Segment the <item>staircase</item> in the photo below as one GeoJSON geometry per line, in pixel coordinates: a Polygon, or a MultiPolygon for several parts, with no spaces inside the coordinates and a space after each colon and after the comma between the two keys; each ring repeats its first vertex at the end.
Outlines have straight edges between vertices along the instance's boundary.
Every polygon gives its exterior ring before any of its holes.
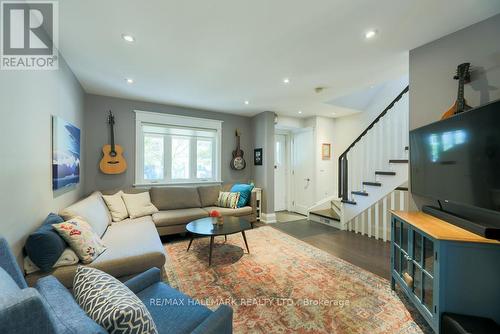
{"type": "Polygon", "coordinates": [[[406,199],[408,177],[409,139],[408,116],[408,95],[409,87],[406,87],[358,137],[353,142],[339,158],[338,197],[331,197],[323,200],[309,209],[309,219],[329,225],[344,230],[350,230],[380,239],[387,240],[390,236],[387,221],[389,209],[403,209],[407,206],[406,199]],[[396,198],[398,202],[396,207],[396,198]]]}

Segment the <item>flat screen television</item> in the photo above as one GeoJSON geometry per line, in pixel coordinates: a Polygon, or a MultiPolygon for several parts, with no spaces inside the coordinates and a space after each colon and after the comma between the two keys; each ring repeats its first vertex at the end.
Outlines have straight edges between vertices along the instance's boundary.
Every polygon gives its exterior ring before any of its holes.
{"type": "Polygon", "coordinates": [[[410,136],[410,170],[411,190],[414,194],[448,203],[473,207],[490,210],[500,214],[500,100],[456,115],[450,118],[433,123],[411,131],[410,136]]]}

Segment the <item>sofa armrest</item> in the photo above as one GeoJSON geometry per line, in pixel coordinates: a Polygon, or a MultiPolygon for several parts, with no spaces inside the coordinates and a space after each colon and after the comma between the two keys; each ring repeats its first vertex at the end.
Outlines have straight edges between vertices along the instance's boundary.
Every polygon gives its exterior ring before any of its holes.
{"type": "Polygon", "coordinates": [[[161,282],[161,270],[155,267],[150,269],[138,275],[133,278],[128,280],[124,283],[130,290],[136,294],[152,285],[156,283],[161,282]]]}
{"type": "Polygon", "coordinates": [[[9,247],[8,243],[4,237],[0,237],[0,265],[14,280],[18,285],[21,290],[27,287],[27,285],[22,272],[18,265],[16,260],[9,247]]]}
{"type": "Polygon", "coordinates": [[[41,296],[37,290],[33,288],[27,288],[20,291],[15,295],[0,297],[0,333],[12,333],[23,334],[36,333],[45,334],[58,333],[57,329],[55,325],[55,320],[52,315],[47,306],[43,301],[41,296]]]}
{"type": "Polygon", "coordinates": [[[250,201],[249,205],[252,207],[252,213],[255,214],[257,210],[257,193],[254,189],[253,191],[252,189],[250,201]]]}
{"type": "Polygon", "coordinates": [[[233,312],[232,308],[226,305],[221,305],[218,309],[209,316],[200,324],[192,331],[192,334],[232,334],[232,330],[233,312]]]}

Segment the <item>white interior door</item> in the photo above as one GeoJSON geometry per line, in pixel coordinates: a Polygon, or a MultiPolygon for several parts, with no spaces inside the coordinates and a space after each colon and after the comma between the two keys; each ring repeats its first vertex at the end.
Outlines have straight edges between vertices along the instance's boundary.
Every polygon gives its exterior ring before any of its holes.
{"type": "Polygon", "coordinates": [[[293,185],[293,192],[292,207],[295,212],[306,215],[308,208],[314,204],[314,184],[312,179],[314,172],[314,154],[313,133],[312,128],[304,131],[298,132],[293,135],[292,151],[293,185]]]}
{"type": "Polygon", "coordinates": [[[287,200],[286,196],[287,192],[287,184],[286,180],[287,176],[286,146],[286,136],[282,134],[276,134],[275,137],[275,171],[274,169],[275,177],[275,211],[282,211],[287,209],[287,200]]]}

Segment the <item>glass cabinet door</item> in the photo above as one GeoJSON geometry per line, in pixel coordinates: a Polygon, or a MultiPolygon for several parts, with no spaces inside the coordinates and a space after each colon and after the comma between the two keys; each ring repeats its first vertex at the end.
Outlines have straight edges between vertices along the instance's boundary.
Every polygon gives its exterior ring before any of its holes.
{"type": "Polygon", "coordinates": [[[432,240],[415,230],[412,230],[412,263],[413,269],[412,273],[413,281],[413,285],[412,289],[414,294],[429,311],[432,315],[433,307],[434,255],[434,244],[432,240]]]}
{"type": "Polygon", "coordinates": [[[394,258],[394,269],[408,286],[411,286],[412,282],[411,268],[411,259],[409,255],[409,232],[410,230],[407,224],[396,219],[393,222],[394,244],[393,248],[394,258]]]}

